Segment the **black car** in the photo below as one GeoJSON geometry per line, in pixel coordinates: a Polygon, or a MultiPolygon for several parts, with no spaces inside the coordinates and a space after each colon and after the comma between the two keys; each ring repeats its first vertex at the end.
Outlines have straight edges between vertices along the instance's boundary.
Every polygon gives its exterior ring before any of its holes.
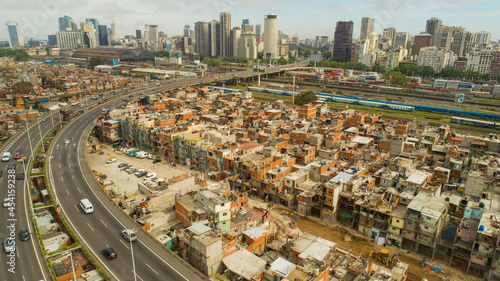
{"type": "Polygon", "coordinates": [[[24,172],[20,172],[22,173],[18,173],[16,177],[17,180],[24,180],[25,177],[24,172]]]}
{"type": "Polygon", "coordinates": [[[30,234],[27,228],[24,228],[20,230],[19,236],[22,241],[26,241],[29,240],[30,236],[30,234]]]}
{"type": "Polygon", "coordinates": [[[17,163],[13,162],[8,165],[8,169],[16,169],[16,164],[17,163]]]}
{"type": "Polygon", "coordinates": [[[161,159],[154,159],[153,162],[153,164],[160,162],[161,162],[161,159]]]}
{"type": "Polygon", "coordinates": [[[139,178],[144,176],[148,174],[148,172],[144,171],[141,172],[137,174],[136,172],[136,176],[139,178]]]}
{"type": "Polygon", "coordinates": [[[118,168],[123,168],[129,165],[125,163],[120,163],[118,166],[118,168]]]}
{"type": "Polygon", "coordinates": [[[109,247],[107,248],[105,248],[102,252],[105,257],[109,260],[113,259],[117,257],[117,253],[115,252],[113,248],[109,247]]]}
{"type": "Polygon", "coordinates": [[[2,176],[3,172],[4,171],[0,170],[0,178],[2,176]]]}

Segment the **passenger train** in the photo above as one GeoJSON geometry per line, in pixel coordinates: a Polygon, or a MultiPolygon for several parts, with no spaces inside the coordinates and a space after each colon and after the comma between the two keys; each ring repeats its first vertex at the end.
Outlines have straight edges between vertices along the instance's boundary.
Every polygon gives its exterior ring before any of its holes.
{"type": "MultiPolygon", "coordinates": [[[[447,108],[420,105],[389,101],[369,99],[355,96],[341,95],[321,93],[314,93],[323,100],[370,106],[382,108],[386,108],[405,111],[412,111],[417,110],[422,111],[442,113],[464,117],[471,117],[496,120],[500,120],[500,115],[471,111],[460,110],[447,108]]],[[[291,96],[291,92],[281,90],[253,87],[249,86],[247,90],[252,91],[268,93],[291,96]]]]}

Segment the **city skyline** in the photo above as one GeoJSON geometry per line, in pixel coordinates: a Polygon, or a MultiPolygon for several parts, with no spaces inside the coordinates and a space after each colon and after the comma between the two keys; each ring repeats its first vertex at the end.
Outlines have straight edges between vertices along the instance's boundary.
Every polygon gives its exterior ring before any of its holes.
{"type": "MultiPolygon", "coordinates": [[[[500,40],[500,32],[491,28],[500,22],[500,4],[492,0],[473,1],[469,0],[460,0],[456,1],[446,0],[437,3],[427,0],[414,1],[410,3],[403,1],[397,3],[375,0],[354,0],[348,6],[338,2],[299,0],[291,2],[280,0],[267,1],[189,0],[185,6],[180,6],[173,1],[148,0],[142,3],[132,0],[125,3],[114,1],[99,2],[95,0],[90,0],[84,5],[63,0],[55,0],[43,3],[39,1],[27,0],[20,2],[1,3],[0,8],[9,16],[4,18],[8,21],[16,21],[20,23],[24,36],[46,40],[48,35],[53,35],[59,28],[58,18],[66,15],[74,19],[78,25],[87,18],[96,18],[104,24],[110,26],[111,22],[115,21],[118,38],[135,34],[136,29],[144,30],[144,24],[158,25],[160,30],[171,36],[182,35],[184,26],[191,25],[198,21],[209,21],[219,18],[219,12],[231,12],[232,26],[240,26],[242,19],[249,19],[250,24],[263,24],[265,15],[272,13],[280,15],[279,30],[290,36],[297,34],[300,39],[328,36],[332,39],[337,21],[354,21],[353,38],[359,38],[362,17],[375,18],[374,32],[381,34],[384,28],[395,27],[397,31],[404,31],[415,35],[425,30],[426,21],[433,17],[441,18],[443,25],[464,27],[471,32],[488,31],[492,33],[492,41],[500,40]]],[[[7,30],[3,27],[0,31],[0,39],[4,40],[8,38],[7,30]]]]}

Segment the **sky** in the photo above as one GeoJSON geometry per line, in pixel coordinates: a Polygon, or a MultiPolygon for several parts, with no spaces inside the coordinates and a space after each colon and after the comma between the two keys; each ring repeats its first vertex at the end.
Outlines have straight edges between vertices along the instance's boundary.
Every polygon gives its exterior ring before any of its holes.
{"type": "MultiPolygon", "coordinates": [[[[414,35],[425,30],[426,20],[435,17],[441,19],[444,25],[466,27],[468,31],[475,32],[484,30],[492,32],[492,41],[500,41],[500,1],[496,0],[352,0],[348,1],[328,0],[181,0],[86,0],[82,1],[70,0],[12,0],[0,2],[0,18],[6,21],[18,21],[26,37],[46,40],[48,35],[58,31],[58,18],[67,15],[73,18],[78,25],[87,18],[96,18],[102,24],[110,25],[114,20],[118,37],[135,34],[136,29],[144,30],[144,24],[155,24],[159,26],[159,30],[165,32],[168,36],[181,35],[185,24],[194,29],[194,22],[218,20],[220,12],[232,12],[232,26],[240,26],[242,19],[249,19],[251,24],[261,24],[264,28],[264,14],[275,13],[279,18],[279,30],[290,36],[298,35],[299,39],[312,38],[316,36],[329,36],[332,40],[336,21],[354,21],[354,38],[359,38],[361,17],[375,17],[375,32],[381,34],[384,28],[395,27],[398,32],[408,32],[414,35]]],[[[7,40],[7,27],[0,28],[0,39],[7,40]]]]}

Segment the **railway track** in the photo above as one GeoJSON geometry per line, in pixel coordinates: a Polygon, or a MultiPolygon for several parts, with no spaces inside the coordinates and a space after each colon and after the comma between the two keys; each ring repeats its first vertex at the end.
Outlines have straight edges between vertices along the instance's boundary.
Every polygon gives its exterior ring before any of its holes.
{"type": "MultiPolygon", "coordinates": [[[[363,87],[355,87],[339,85],[331,84],[327,84],[318,82],[298,81],[296,80],[295,84],[301,86],[306,86],[317,87],[325,89],[328,88],[337,90],[354,92],[361,91],[381,95],[387,95],[399,97],[410,97],[420,99],[425,99],[441,101],[449,102],[454,103],[455,99],[451,97],[441,96],[434,96],[426,95],[422,93],[411,93],[404,91],[398,92],[392,91],[388,91],[376,89],[363,87]]],[[[472,101],[465,99],[463,103],[473,105],[487,107],[492,108],[498,108],[500,112],[500,103],[492,103],[481,101],[472,101]]],[[[283,83],[284,81],[280,79],[263,79],[263,81],[268,82],[279,83],[283,83]]]]}
{"type": "MultiPolygon", "coordinates": [[[[491,134],[492,132],[488,130],[478,127],[474,127],[470,126],[466,128],[462,127],[464,126],[459,126],[451,124],[450,129],[454,130],[461,133],[466,134],[471,132],[476,133],[487,135],[491,134]]],[[[258,97],[254,97],[256,101],[261,101],[272,102],[276,101],[276,99],[270,98],[258,97]]],[[[401,118],[388,115],[382,115],[382,119],[385,120],[396,120],[401,119],[401,118]]],[[[280,99],[284,101],[287,105],[291,106],[291,101],[287,98],[289,97],[284,97],[279,95],[275,95],[276,97],[280,97],[280,99]]],[[[440,126],[442,124],[440,123],[436,123],[428,120],[428,124],[434,127],[440,126]]]]}

